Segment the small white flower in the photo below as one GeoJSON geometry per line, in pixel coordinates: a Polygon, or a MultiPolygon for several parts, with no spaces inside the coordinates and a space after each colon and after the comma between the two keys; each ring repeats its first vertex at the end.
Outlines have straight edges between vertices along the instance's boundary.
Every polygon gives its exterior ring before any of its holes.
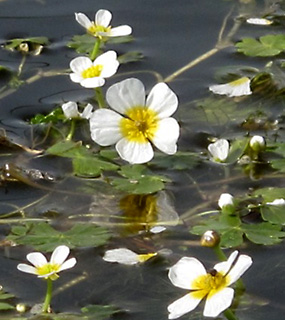
{"type": "Polygon", "coordinates": [[[274,22],[273,21],[263,18],[248,18],[246,21],[247,23],[257,25],[270,25],[274,22]]]}
{"type": "Polygon", "coordinates": [[[268,205],[279,206],[284,206],[285,204],[285,200],[282,198],[278,198],[280,199],[275,199],[275,200],[271,202],[267,202],[266,204],[268,205]]]}
{"type": "Polygon", "coordinates": [[[214,161],[219,162],[223,162],[227,159],[229,152],[229,142],[225,139],[218,139],[217,141],[208,145],[208,150],[212,156],[214,161]]]}
{"type": "Polygon", "coordinates": [[[106,251],[103,260],[109,262],[116,262],[122,264],[129,265],[133,265],[144,262],[157,255],[157,253],[141,254],[137,254],[134,252],[128,249],[124,248],[117,248],[119,249],[114,249],[106,251]]]}
{"type": "Polygon", "coordinates": [[[252,93],[250,86],[250,79],[246,77],[243,77],[239,79],[225,84],[215,85],[209,86],[209,90],[216,94],[225,95],[229,97],[235,97],[247,95],[253,94],[252,93]]]}
{"type": "Polygon", "coordinates": [[[253,136],[250,140],[250,144],[249,142],[251,148],[255,151],[259,151],[263,149],[264,149],[265,145],[265,140],[262,136],[257,135],[253,136]]]}
{"type": "Polygon", "coordinates": [[[234,205],[234,198],[231,194],[227,193],[222,193],[224,194],[221,194],[219,199],[218,204],[221,209],[226,206],[229,205],[234,205]]]}
{"type": "Polygon", "coordinates": [[[90,88],[102,87],[105,83],[105,78],[108,78],[115,74],[119,66],[119,63],[117,59],[117,55],[115,51],[108,51],[99,56],[93,61],[87,57],[78,57],[74,59],[70,62],[70,67],[73,72],[70,75],[71,80],[76,83],[80,83],[83,87],[90,88]]]}
{"type": "Polygon", "coordinates": [[[203,314],[206,317],[216,317],[231,305],[234,295],[234,289],[228,287],[237,281],[252,264],[252,259],[246,255],[239,255],[238,251],[234,251],[226,261],[219,263],[214,266],[213,270],[208,273],[200,261],[191,257],[182,257],[169,271],[169,278],[173,285],[183,289],[191,290],[188,294],[177,300],[168,306],[169,315],[168,319],[175,319],[180,317],[196,308],[202,299],[206,298],[206,301],[203,314]]]}
{"type": "Polygon", "coordinates": [[[93,111],[93,107],[91,104],[87,104],[82,113],[79,112],[77,103],[72,101],[70,101],[68,102],[63,104],[62,107],[63,112],[66,118],[76,118],[89,119],[91,116],[93,111]]]}
{"type": "Polygon", "coordinates": [[[81,13],[75,13],[75,17],[77,22],[86,29],[91,34],[96,37],[113,37],[130,35],[132,33],[132,29],[129,25],[124,25],[113,28],[110,25],[111,20],[113,15],[108,10],[100,9],[95,16],[95,21],[91,21],[85,14],[81,13]]]}
{"type": "Polygon", "coordinates": [[[90,121],[91,136],[94,141],[102,146],[108,146],[116,143],[116,149],[121,158],[131,163],[145,163],[151,160],[154,155],[152,144],[166,154],[175,154],[177,149],[176,143],[179,135],[179,126],[176,120],[170,116],[176,111],[178,104],[178,99],[174,92],[164,83],[159,83],[154,86],[146,99],[145,96],[145,89],[143,84],[139,79],[130,78],[115,84],[107,90],[106,97],[108,104],[115,110],[99,109],[92,114],[90,121]]]}
{"type": "Polygon", "coordinates": [[[38,252],[32,252],[27,255],[27,259],[33,266],[25,264],[18,264],[17,269],[23,272],[34,274],[41,278],[55,280],[59,277],[58,274],[61,271],[72,268],[76,264],[76,260],[77,259],[73,258],[66,260],[70,252],[70,250],[67,246],[64,245],[56,247],[51,256],[49,263],[46,258],[42,253],[38,252]]]}

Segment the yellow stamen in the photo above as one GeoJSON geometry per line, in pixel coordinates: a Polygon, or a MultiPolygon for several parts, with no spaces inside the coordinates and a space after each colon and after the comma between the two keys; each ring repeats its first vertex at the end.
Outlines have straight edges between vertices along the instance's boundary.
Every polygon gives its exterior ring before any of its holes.
{"type": "Polygon", "coordinates": [[[102,37],[97,33],[102,32],[107,33],[111,30],[111,26],[107,27],[102,26],[98,25],[94,25],[96,24],[93,22],[92,23],[92,27],[91,25],[88,29],[88,32],[95,36],[102,37]]]}
{"type": "Polygon", "coordinates": [[[213,272],[202,275],[196,278],[190,286],[196,290],[192,291],[191,294],[194,298],[201,299],[203,299],[207,294],[207,298],[209,298],[215,294],[219,291],[225,288],[229,284],[229,280],[230,280],[228,276],[224,276],[222,273],[218,272],[214,269],[213,272]]]}
{"type": "Polygon", "coordinates": [[[130,109],[126,114],[127,118],[123,118],[120,123],[120,128],[122,133],[124,137],[133,142],[143,143],[147,143],[149,139],[152,140],[159,126],[159,120],[156,112],[147,108],[147,107],[138,106],[130,109]]]}
{"type": "Polygon", "coordinates": [[[233,87],[239,86],[247,82],[248,82],[249,78],[247,77],[243,77],[241,78],[236,80],[229,83],[228,84],[233,87]]]}
{"type": "Polygon", "coordinates": [[[55,272],[54,273],[46,277],[44,277],[45,279],[50,278],[52,280],[56,280],[59,276],[55,273],[59,271],[61,265],[48,263],[40,267],[36,267],[37,273],[39,276],[44,276],[49,274],[53,272],[55,272]]]}
{"type": "Polygon", "coordinates": [[[103,69],[103,66],[101,65],[95,65],[97,66],[92,66],[82,72],[81,75],[84,79],[96,77],[100,76],[101,73],[103,69]]]}
{"type": "Polygon", "coordinates": [[[138,255],[138,258],[139,262],[144,262],[157,255],[157,253],[151,253],[147,254],[142,254],[138,255]]]}

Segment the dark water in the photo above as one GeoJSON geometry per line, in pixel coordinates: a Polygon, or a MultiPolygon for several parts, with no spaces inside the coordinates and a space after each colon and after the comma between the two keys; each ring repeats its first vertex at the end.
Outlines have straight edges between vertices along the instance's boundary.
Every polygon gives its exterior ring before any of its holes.
{"type": "MultiPolygon", "coordinates": [[[[107,247],[76,249],[71,253],[79,260],[76,267],[60,277],[55,286],[63,289],[54,295],[53,306],[55,312],[77,312],[88,304],[112,304],[125,311],[113,319],[155,320],[167,319],[167,305],[184,294],[183,290],[173,287],[167,277],[167,269],[183,256],[195,256],[210,266],[216,263],[216,257],[209,249],[201,248],[196,237],[190,234],[188,230],[192,222],[186,212],[207,201],[203,210],[216,209],[216,202],[222,191],[238,195],[249,189],[264,186],[284,186],[284,180],[267,177],[253,182],[232,167],[229,172],[237,179],[223,185],[224,167],[206,163],[186,172],[170,172],[174,181],[167,189],[173,195],[175,208],[179,215],[188,217],[181,225],[169,228],[165,233],[147,237],[134,233],[128,235],[118,227],[113,228],[114,237],[107,247]],[[158,258],[140,266],[128,267],[117,264],[108,264],[101,259],[107,248],[126,246],[135,249],[140,246],[155,249],[170,248],[173,252],[172,256],[158,258]],[[65,284],[71,285],[68,289],[64,289],[65,284]],[[69,284],[74,280],[79,282],[69,284]]],[[[99,1],[81,0],[46,1],[9,0],[0,2],[0,41],[4,42],[12,38],[42,36],[49,37],[50,45],[37,57],[28,57],[24,69],[25,78],[29,78],[39,71],[68,70],[70,60],[78,54],[65,46],[74,34],[83,34],[84,30],[75,21],[73,12],[83,12],[91,18],[100,7],[113,12],[113,25],[128,24],[133,28],[134,42],[118,45],[114,48],[118,53],[133,50],[141,51],[145,57],[142,61],[121,66],[118,74],[108,81],[108,85],[130,76],[139,77],[149,90],[157,80],[154,72],[165,78],[184,65],[208,51],[215,46],[224,18],[230,13],[225,32],[229,31],[238,12],[248,11],[257,15],[274,2],[262,1],[246,6],[235,1],[209,0],[145,0],[99,1]]],[[[116,202],[122,195],[111,190],[95,190],[93,194],[85,191],[86,184],[71,176],[71,164],[65,159],[31,157],[18,150],[11,151],[8,147],[0,159],[1,166],[8,161],[18,165],[50,172],[60,181],[52,186],[56,193],[24,184],[12,182],[0,189],[0,215],[34,202],[36,203],[25,210],[30,218],[47,218],[51,212],[56,212],[57,217],[52,224],[61,228],[74,224],[78,216],[88,213],[93,201],[93,213],[119,211],[116,202]]],[[[238,126],[248,103],[259,105],[266,103],[255,98],[240,103],[240,116],[227,121],[219,117],[216,124],[208,123],[194,107],[193,102],[208,96],[208,86],[216,82],[215,75],[221,67],[243,65],[260,68],[269,60],[261,58],[256,60],[236,54],[230,46],[182,74],[168,84],[179,97],[180,109],[175,115],[181,124],[180,150],[198,152],[206,150],[209,136],[222,136],[228,138],[247,133],[238,126]]],[[[68,100],[89,101],[94,93],[71,82],[67,75],[51,77],[46,77],[11,92],[0,100],[0,124],[14,143],[32,147],[35,133],[27,122],[35,113],[46,113],[68,100]]],[[[236,313],[238,319],[281,319],[284,312],[285,282],[284,273],[285,261],[283,244],[267,247],[245,243],[240,250],[252,256],[254,264],[243,278],[247,291],[236,313]]],[[[16,301],[32,305],[40,302],[45,290],[45,283],[29,275],[21,274],[15,269],[18,263],[24,261],[27,253],[31,251],[30,247],[19,246],[0,250],[0,283],[7,291],[16,295],[16,301]]],[[[1,50],[0,64],[16,70],[22,57],[19,53],[1,50]]],[[[246,36],[260,36],[265,31],[265,27],[253,28],[243,24],[234,37],[234,41],[246,36]]],[[[283,108],[282,101],[272,106],[266,101],[271,108],[268,112],[273,116],[283,108]]],[[[201,308],[187,315],[182,319],[202,319],[201,308]]],[[[0,231],[3,239],[9,233],[10,225],[2,222],[0,231]]],[[[276,25],[274,31],[279,32],[284,26],[276,25]]],[[[0,314],[0,318],[8,319],[6,313],[0,314]]],[[[104,219],[97,222],[106,223],[104,219]]]]}

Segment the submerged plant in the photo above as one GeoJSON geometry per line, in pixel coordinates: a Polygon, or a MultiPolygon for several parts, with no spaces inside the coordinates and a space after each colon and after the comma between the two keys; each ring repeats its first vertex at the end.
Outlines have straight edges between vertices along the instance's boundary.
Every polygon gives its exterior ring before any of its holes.
{"type": "Polygon", "coordinates": [[[101,146],[108,146],[116,143],[116,150],[122,159],[134,164],[145,163],[151,160],[154,155],[152,144],[166,154],[175,154],[177,149],[176,143],[179,136],[179,126],[176,120],[170,116],[176,111],[178,104],[178,99],[174,92],[164,83],[159,83],[154,86],[146,99],[144,84],[139,80],[134,78],[130,78],[115,84],[109,88],[106,94],[106,99],[111,108],[115,110],[99,109],[95,111],[90,119],[90,127],[92,139],[101,146]]]}
{"type": "Polygon", "coordinates": [[[183,289],[192,290],[181,298],[175,301],[168,306],[169,315],[169,319],[175,319],[195,309],[202,299],[206,299],[203,315],[207,317],[216,317],[225,310],[231,306],[234,295],[234,289],[228,287],[238,280],[251,265],[253,260],[247,255],[240,255],[238,251],[234,251],[230,256],[227,261],[221,262],[215,265],[211,271],[207,272],[201,262],[195,258],[189,257],[182,257],[169,271],[169,278],[173,285],[183,289]]]}
{"type": "Polygon", "coordinates": [[[52,295],[52,281],[59,279],[58,273],[64,270],[72,268],[77,262],[75,258],[73,258],[66,260],[70,252],[70,250],[67,246],[63,245],[55,248],[52,254],[49,263],[43,254],[39,252],[32,252],[27,255],[27,259],[33,266],[25,264],[18,264],[17,269],[23,272],[32,274],[37,275],[38,278],[44,278],[47,282],[47,290],[45,299],[42,310],[44,313],[49,312],[52,295]]]}

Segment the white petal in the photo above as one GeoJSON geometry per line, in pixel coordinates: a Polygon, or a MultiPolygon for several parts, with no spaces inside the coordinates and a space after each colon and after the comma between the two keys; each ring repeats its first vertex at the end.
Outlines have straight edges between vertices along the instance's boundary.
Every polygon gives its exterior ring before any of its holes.
{"type": "Polygon", "coordinates": [[[234,289],[230,288],[225,288],[220,291],[219,290],[216,294],[207,297],[204,310],[203,315],[207,317],[216,317],[230,306],[232,302],[234,294],[234,289]]]}
{"type": "Polygon", "coordinates": [[[239,279],[247,270],[252,264],[253,261],[252,261],[251,257],[250,257],[246,255],[240,255],[237,261],[233,267],[230,271],[228,275],[229,279],[230,277],[230,281],[229,285],[230,285],[239,279]]]}
{"type": "Polygon", "coordinates": [[[83,79],[83,78],[80,74],[76,73],[72,73],[69,75],[71,80],[76,83],[80,83],[83,79]]]}
{"type": "Polygon", "coordinates": [[[75,118],[79,116],[77,103],[72,101],[70,101],[68,102],[63,104],[62,107],[63,112],[65,116],[65,117],[70,118],[75,118]]]}
{"type": "Polygon", "coordinates": [[[266,204],[268,205],[279,206],[284,206],[285,204],[285,200],[282,198],[278,198],[280,199],[275,199],[275,200],[271,202],[267,202],[266,204]]]}
{"type": "Polygon", "coordinates": [[[38,266],[42,266],[46,264],[47,264],[47,260],[45,256],[42,253],[38,252],[32,252],[27,255],[27,260],[35,266],[38,267],[38,266]]]}
{"type": "Polygon", "coordinates": [[[132,28],[130,26],[126,25],[121,25],[123,26],[119,26],[111,29],[108,34],[109,37],[126,36],[131,34],[132,32],[132,28]]]}
{"type": "Polygon", "coordinates": [[[116,149],[118,153],[123,160],[127,161],[132,164],[138,164],[145,163],[149,161],[153,158],[154,153],[151,145],[149,142],[143,143],[133,142],[124,138],[120,140],[119,140],[116,145],[116,149]]]}
{"type": "Polygon", "coordinates": [[[117,59],[117,55],[115,51],[107,51],[107,52],[97,57],[93,64],[94,64],[94,66],[98,65],[102,65],[103,67],[103,69],[100,75],[101,77],[106,78],[107,78],[115,74],[118,68],[119,64],[118,60],[117,59]]]}
{"type": "Polygon", "coordinates": [[[90,119],[91,116],[93,112],[93,106],[89,103],[84,109],[81,115],[82,118],[85,119],[90,119]]]}
{"type": "Polygon", "coordinates": [[[169,269],[168,277],[173,284],[174,285],[181,288],[186,289],[200,289],[194,286],[193,285],[193,281],[198,277],[202,275],[206,275],[207,273],[203,265],[200,261],[195,258],[189,257],[183,257],[173,266],[169,269]]]}
{"type": "Polygon", "coordinates": [[[188,294],[187,294],[181,298],[175,301],[171,304],[168,306],[168,310],[170,313],[168,317],[168,319],[174,319],[178,318],[187,313],[195,309],[201,300],[196,298],[190,293],[188,294]]]}
{"type": "Polygon", "coordinates": [[[17,267],[18,270],[26,273],[35,274],[37,275],[37,271],[36,268],[26,264],[18,264],[17,267]]]}
{"type": "Polygon", "coordinates": [[[165,118],[171,116],[176,110],[178,106],[178,99],[175,93],[164,83],[157,83],[152,89],[149,94],[147,98],[146,105],[151,109],[157,112],[159,117],[161,118],[165,118]]]}
{"type": "Polygon", "coordinates": [[[114,144],[120,140],[122,136],[120,129],[119,124],[122,118],[119,114],[111,110],[105,109],[97,109],[92,115],[90,119],[90,123],[91,137],[95,142],[102,146],[108,146],[114,144]]]}
{"type": "Polygon", "coordinates": [[[104,256],[103,259],[104,260],[108,262],[117,262],[122,264],[131,265],[137,264],[139,262],[138,255],[132,251],[128,249],[124,248],[117,248],[119,249],[115,249],[106,251],[104,256]]]}
{"type": "Polygon", "coordinates": [[[88,78],[81,80],[80,84],[84,87],[87,88],[95,88],[103,86],[105,84],[105,80],[101,77],[95,77],[93,78],[88,78]]]}
{"type": "Polygon", "coordinates": [[[87,58],[89,57],[83,57],[81,56],[74,59],[70,62],[70,66],[71,70],[75,73],[79,73],[80,74],[85,70],[89,68],[93,65],[91,59],[87,58]]]}
{"type": "Polygon", "coordinates": [[[101,9],[96,13],[95,18],[95,22],[96,26],[99,26],[108,27],[110,23],[112,18],[112,13],[107,10],[101,9]]]}
{"type": "Polygon", "coordinates": [[[229,97],[234,97],[253,94],[252,93],[250,86],[250,79],[246,77],[244,77],[226,84],[217,85],[213,85],[209,87],[209,90],[216,94],[225,95],[229,97]]]}
{"type": "Polygon", "coordinates": [[[225,161],[228,156],[229,150],[229,142],[225,139],[220,139],[215,142],[216,143],[209,144],[208,149],[209,153],[210,152],[214,159],[215,160],[217,159],[221,161],[225,161]]]}
{"type": "Polygon", "coordinates": [[[58,271],[58,272],[61,271],[72,268],[77,262],[75,258],[70,258],[72,259],[69,259],[63,263],[58,271]]]}
{"type": "Polygon", "coordinates": [[[249,18],[245,21],[250,24],[261,25],[269,25],[273,23],[273,21],[263,18],[249,18]]]}
{"type": "Polygon", "coordinates": [[[177,148],[176,143],[179,136],[180,129],[178,124],[176,120],[173,118],[165,118],[167,119],[162,119],[159,123],[159,127],[152,140],[152,142],[158,149],[167,154],[174,154],[177,150],[177,148]]]}
{"type": "Polygon", "coordinates": [[[227,260],[227,261],[220,262],[215,265],[213,269],[224,274],[227,274],[231,268],[234,262],[237,258],[239,254],[239,253],[236,249],[235,251],[231,253],[231,254],[227,260]]]}
{"type": "Polygon", "coordinates": [[[127,109],[134,106],[145,106],[145,91],[143,83],[139,80],[134,78],[129,78],[113,85],[108,89],[106,95],[106,99],[108,103],[113,109],[122,114],[124,114],[127,109]]]}
{"type": "Polygon", "coordinates": [[[75,18],[78,23],[85,28],[88,29],[92,26],[92,24],[90,20],[85,14],[81,13],[75,13],[75,18]]]}
{"type": "Polygon", "coordinates": [[[223,193],[222,195],[221,193],[219,200],[218,199],[218,204],[221,209],[225,206],[231,205],[232,207],[234,204],[234,198],[231,194],[227,193],[223,193]]]}
{"type": "Polygon", "coordinates": [[[56,247],[51,256],[50,263],[52,264],[56,264],[60,265],[65,261],[68,256],[70,252],[70,251],[69,247],[68,247],[64,245],[56,247]]]}

